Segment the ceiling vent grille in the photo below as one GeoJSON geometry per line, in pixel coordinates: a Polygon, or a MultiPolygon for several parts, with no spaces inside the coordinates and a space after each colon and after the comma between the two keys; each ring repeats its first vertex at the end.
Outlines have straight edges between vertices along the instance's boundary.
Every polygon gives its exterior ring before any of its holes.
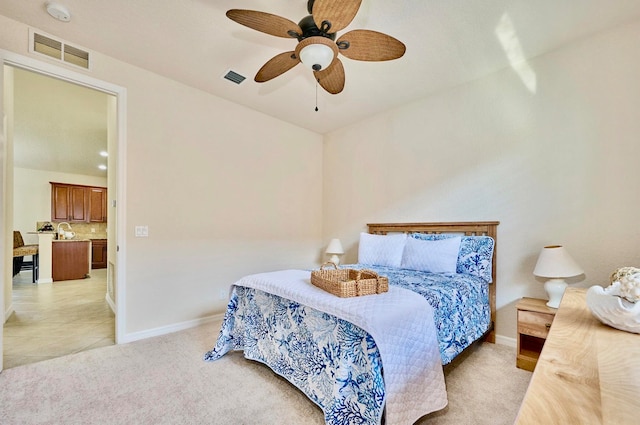
{"type": "Polygon", "coordinates": [[[64,61],[88,69],[89,67],[89,52],[85,51],[69,45],[64,45],[64,61]]]}
{"type": "Polygon", "coordinates": [[[56,40],[54,40],[36,33],[34,33],[32,47],[35,52],[40,53],[59,60],[62,60],[62,43],[56,40]]]}
{"type": "Polygon", "coordinates": [[[63,41],[41,33],[37,33],[31,30],[29,44],[30,48],[30,52],[41,54],[66,63],[86,69],[90,69],[90,53],[82,49],[70,45],[63,41]]]}
{"type": "Polygon", "coordinates": [[[231,70],[230,70],[222,77],[228,80],[237,84],[239,84],[243,82],[243,81],[247,78],[231,70]]]}

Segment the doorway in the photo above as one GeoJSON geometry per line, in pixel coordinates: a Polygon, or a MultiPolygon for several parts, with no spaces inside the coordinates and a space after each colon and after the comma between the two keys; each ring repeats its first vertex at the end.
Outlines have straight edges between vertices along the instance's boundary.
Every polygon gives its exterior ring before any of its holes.
{"type": "Polygon", "coordinates": [[[91,261],[92,267],[88,270],[85,256],[63,254],[68,267],[76,268],[78,276],[70,277],[68,273],[55,273],[56,252],[68,251],[83,247],[84,253],[91,246],[90,252],[103,252],[98,246],[104,242],[108,247],[107,222],[105,218],[107,197],[100,195],[97,209],[92,203],[88,209],[103,213],[90,218],[81,198],[76,199],[82,208],[81,222],[65,216],[72,211],[78,213],[75,208],[54,214],[52,210],[52,187],[74,187],[77,193],[89,194],[95,191],[108,194],[108,111],[113,95],[48,76],[19,68],[12,68],[13,84],[13,230],[19,232],[27,245],[40,243],[37,231],[50,224],[56,229],[67,230],[69,239],[63,243],[53,242],[55,284],[51,283],[50,269],[40,271],[40,279],[36,283],[31,269],[22,271],[13,277],[11,313],[4,326],[4,368],[19,366],[115,343],[115,317],[108,304],[106,260],[99,264],[91,261]]]}
{"type": "MultiPolygon", "coordinates": [[[[0,69],[0,108],[2,118],[0,132],[0,155],[7,160],[0,162],[0,173],[3,179],[2,195],[0,199],[0,209],[2,221],[0,228],[0,236],[5,247],[9,246],[14,225],[13,208],[14,197],[13,184],[14,165],[13,160],[13,116],[12,105],[13,87],[12,74],[15,69],[26,70],[82,86],[89,90],[95,90],[108,94],[109,102],[108,114],[109,128],[108,163],[109,171],[107,184],[109,191],[107,216],[111,218],[108,225],[109,256],[108,267],[104,275],[112,287],[105,295],[115,313],[115,343],[123,338],[125,326],[125,275],[124,262],[120,258],[123,250],[118,248],[118,242],[123,240],[124,232],[124,160],[126,101],[126,92],[124,88],[77,73],[73,71],[6,51],[0,49],[0,59],[3,65],[0,69]]],[[[5,267],[1,279],[0,303],[3,307],[6,321],[10,312],[12,290],[12,276],[8,273],[9,268],[5,267]]],[[[0,252],[4,265],[10,265],[12,258],[11,250],[3,248],[0,252]]],[[[3,341],[3,329],[0,327],[0,351],[4,352],[3,341]]]]}

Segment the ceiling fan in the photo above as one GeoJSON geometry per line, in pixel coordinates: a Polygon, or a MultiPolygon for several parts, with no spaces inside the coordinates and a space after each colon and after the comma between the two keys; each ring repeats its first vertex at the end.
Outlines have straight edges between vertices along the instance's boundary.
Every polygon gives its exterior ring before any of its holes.
{"type": "Polygon", "coordinates": [[[335,41],[337,32],[348,26],[357,14],[362,0],[308,0],[307,7],[309,15],[303,18],[298,24],[285,18],[265,12],[239,9],[228,10],[226,16],[235,22],[264,33],[285,38],[296,38],[298,42],[295,50],[279,54],[267,61],[257,73],[254,80],[260,83],[268,81],[286,72],[301,62],[312,70],[317,81],[328,93],[337,94],[343,90],[345,82],[344,66],[338,57],[338,52],[350,59],[364,61],[385,61],[401,58],[407,49],[402,42],[386,34],[370,30],[358,29],[347,32],[335,41]]]}

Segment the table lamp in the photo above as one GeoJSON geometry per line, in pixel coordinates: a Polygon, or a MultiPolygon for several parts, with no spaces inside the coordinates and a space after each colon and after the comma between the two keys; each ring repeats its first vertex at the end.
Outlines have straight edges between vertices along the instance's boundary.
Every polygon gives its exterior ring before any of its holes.
{"type": "Polygon", "coordinates": [[[539,256],[533,273],[535,276],[548,278],[544,285],[546,291],[549,299],[546,305],[552,308],[558,308],[567,285],[564,279],[570,277],[577,276],[584,273],[580,266],[576,263],[563,246],[557,245],[545,246],[541,251],[539,256]]]}
{"type": "Polygon", "coordinates": [[[340,260],[339,255],[345,254],[341,243],[339,239],[332,239],[329,244],[326,250],[326,254],[332,255],[329,261],[335,264],[336,266],[339,265],[340,260]]]}

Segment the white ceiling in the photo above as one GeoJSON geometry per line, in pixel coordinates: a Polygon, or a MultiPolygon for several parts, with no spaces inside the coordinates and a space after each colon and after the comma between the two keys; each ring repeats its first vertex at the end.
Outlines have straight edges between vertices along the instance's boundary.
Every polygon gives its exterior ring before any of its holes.
{"type": "Polygon", "coordinates": [[[107,94],[50,77],[19,69],[14,69],[14,166],[16,167],[101,177],[107,177],[107,171],[99,169],[99,165],[106,165],[108,160],[100,155],[101,151],[107,151],[107,94]]]}
{"type": "Polygon", "coordinates": [[[342,33],[357,28],[376,30],[393,36],[406,43],[407,51],[403,58],[387,62],[360,62],[341,57],[345,69],[346,85],[342,94],[329,95],[320,88],[318,92],[319,113],[315,111],[316,86],[311,72],[300,65],[271,81],[260,84],[253,82],[254,73],[269,59],[279,53],[295,49],[296,41],[272,36],[244,27],[226,18],[225,13],[230,8],[259,10],[282,16],[296,22],[306,15],[306,0],[112,0],[106,1],[60,0],[72,13],[71,23],[56,21],[45,12],[45,0],[0,0],[0,13],[84,48],[97,51],[179,81],[229,100],[322,134],[358,121],[366,117],[481,77],[510,66],[510,60],[532,58],[584,37],[640,18],[640,0],[408,0],[384,1],[364,0],[354,20],[342,33]],[[240,86],[221,78],[230,69],[248,77],[240,86]]]}

